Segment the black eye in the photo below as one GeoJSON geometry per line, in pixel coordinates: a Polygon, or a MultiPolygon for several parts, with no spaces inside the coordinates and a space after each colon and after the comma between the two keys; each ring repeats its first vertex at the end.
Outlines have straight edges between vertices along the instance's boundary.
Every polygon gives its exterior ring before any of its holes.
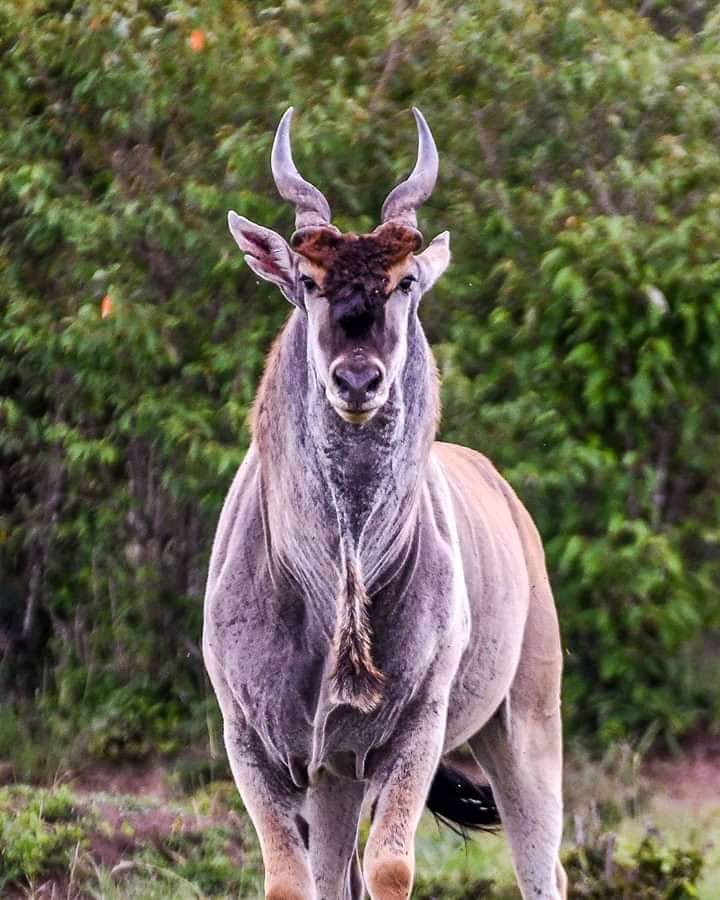
{"type": "Polygon", "coordinates": [[[412,289],[412,285],[416,280],[414,276],[406,276],[398,283],[398,288],[405,293],[409,293],[412,289]]]}
{"type": "Polygon", "coordinates": [[[304,274],[300,276],[300,280],[304,287],[309,291],[313,291],[317,289],[317,285],[315,281],[309,276],[304,274]]]}

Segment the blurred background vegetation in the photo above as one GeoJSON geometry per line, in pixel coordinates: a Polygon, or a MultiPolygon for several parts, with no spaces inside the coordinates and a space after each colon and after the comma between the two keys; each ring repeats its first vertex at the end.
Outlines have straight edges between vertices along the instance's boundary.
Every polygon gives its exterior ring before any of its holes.
{"type": "Polygon", "coordinates": [[[298,109],[294,138],[299,168],[327,194],[341,229],[371,230],[386,192],[412,167],[416,142],[409,105],[419,105],[432,127],[441,153],[441,182],[420,216],[426,237],[450,229],[454,263],[421,311],[443,375],[443,438],[474,446],[492,457],[530,508],[544,538],[566,646],[565,710],[568,735],[599,750],[620,739],[673,742],[710,727],[720,710],[720,467],[720,13],[703,0],[467,0],[355,0],[155,2],[148,0],[17,0],[0,4],[0,753],[19,777],[81,759],[134,759],[215,742],[218,729],[200,658],[201,601],[210,540],[223,497],[248,445],[247,415],[269,343],[289,311],[279,293],[254,279],[226,230],[227,208],[288,234],[293,220],[270,180],[269,151],[274,128],[289,103],[298,109]]]}

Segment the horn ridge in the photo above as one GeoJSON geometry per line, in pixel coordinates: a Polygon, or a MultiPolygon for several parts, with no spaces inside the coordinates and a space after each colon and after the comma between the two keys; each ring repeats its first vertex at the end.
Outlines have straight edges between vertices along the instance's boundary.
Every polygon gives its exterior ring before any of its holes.
{"type": "Polygon", "coordinates": [[[290,129],[294,109],[291,105],[283,115],[275,134],[271,155],[271,167],[276,186],[281,196],[296,207],[296,229],[313,226],[330,224],[331,211],[328,202],[320,190],[302,177],[298,171],[293,160],[290,136],[290,129]]]}
{"type": "Polygon", "coordinates": [[[416,210],[431,194],[437,180],[439,161],[436,145],[429,127],[423,115],[417,107],[411,107],[415,118],[418,135],[418,148],[416,164],[409,177],[390,192],[382,206],[382,222],[397,221],[417,229],[416,210]]]}

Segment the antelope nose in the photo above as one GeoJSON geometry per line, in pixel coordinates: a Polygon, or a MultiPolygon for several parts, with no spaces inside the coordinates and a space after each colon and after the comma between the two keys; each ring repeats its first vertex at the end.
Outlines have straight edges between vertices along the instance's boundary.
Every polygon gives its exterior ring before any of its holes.
{"type": "Polygon", "coordinates": [[[336,366],[332,374],[333,381],[337,392],[340,398],[351,406],[360,407],[375,395],[382,383],[383,377],[381,369],[376,365],[365,363],[357,363],[345,362],[336,366]]]}

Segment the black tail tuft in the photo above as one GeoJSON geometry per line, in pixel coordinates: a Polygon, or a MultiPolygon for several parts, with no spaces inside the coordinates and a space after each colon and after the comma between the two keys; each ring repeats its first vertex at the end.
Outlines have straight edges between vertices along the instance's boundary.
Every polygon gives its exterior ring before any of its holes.
{"type": "Polygon", "coordinates": [[[440,820],[456,831],[464,835],[466,830],[497,831],[501,825],[501,821],[490,786],[476,782],[466,775],[461,769],[443,762],[439,767],[433,780],[427,800],[428,809],[440,820]]]}

